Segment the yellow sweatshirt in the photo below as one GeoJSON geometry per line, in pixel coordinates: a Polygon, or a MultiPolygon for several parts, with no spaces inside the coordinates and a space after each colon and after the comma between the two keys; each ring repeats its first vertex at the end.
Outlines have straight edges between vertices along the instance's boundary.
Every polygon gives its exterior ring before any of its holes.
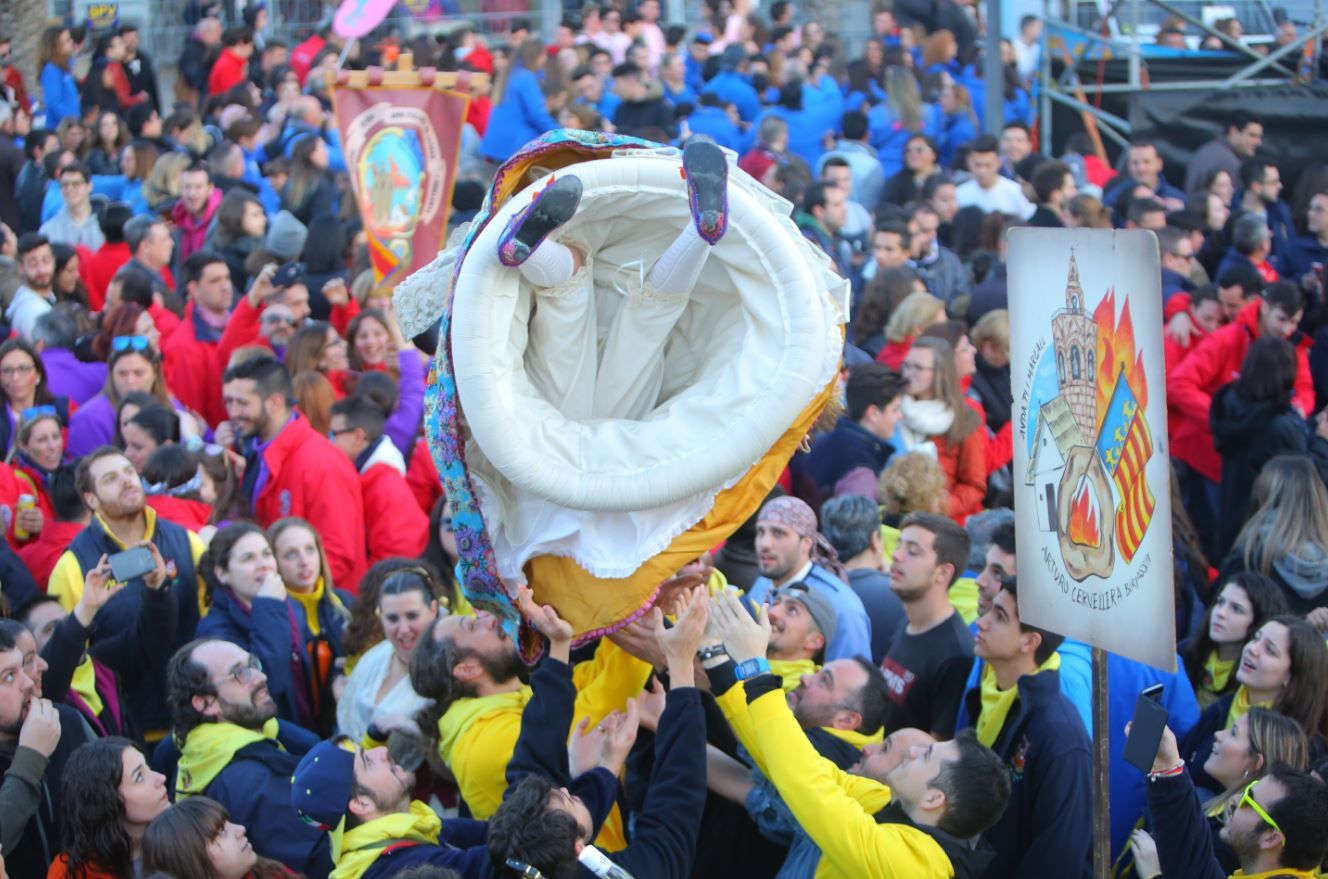
{"type": "Polygon", "coordinates": [[[766,759],[764,770],[801,827],[823,852],[814,877],[821,879],[946,879],[954,875],[953,865],[939,844],[924,831],[904,824],[877,823],[874,816],[882,795],[888,803],[888,788],[872,780],[850,776],[819,755],[803,733],[779,690],[760,695],[748,708],[751,735],[766,759]]]}
{"type": "MultiPolygon", "coordinates": [[[[506,786],[505,772],[520,733],[521,717],[530,692],[529,687],[515,693],[472,699],[457,699],[439,721],[439,755],[455,776],[461,794],[477,820],[488,820],[500,805],[506,786]]],[[[607,639],[602,639],[592,660],[578,664],[573,670],[573,682],[577,689],[573,728],[588,716],[592,726],[614,711],[623,710],[627,701],[641,692],[651,672],[651,666],[623,651],[607,639]]],[[[627,844],[616,808],[612,817],[597,840],[611,851],[621,850],[627,844]]]]}

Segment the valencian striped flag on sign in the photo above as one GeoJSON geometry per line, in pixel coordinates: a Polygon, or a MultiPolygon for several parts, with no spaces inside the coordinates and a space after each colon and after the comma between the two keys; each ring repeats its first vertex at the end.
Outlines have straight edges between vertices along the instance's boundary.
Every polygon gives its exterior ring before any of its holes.
{"type": "Polygon", "coordinates": [[[1147,530],[1155,505],[1155,501],[1147,484],[1145,467],[1154,452],[1149,429],[1130,384],[1122,374],[1118,378],[1099,431],[1097,447],[1107,471],[1113,479],[1121,498],[1116,515],[1116,535],[1118,548],[1126,561],[1131,561],[1147,530]]]}

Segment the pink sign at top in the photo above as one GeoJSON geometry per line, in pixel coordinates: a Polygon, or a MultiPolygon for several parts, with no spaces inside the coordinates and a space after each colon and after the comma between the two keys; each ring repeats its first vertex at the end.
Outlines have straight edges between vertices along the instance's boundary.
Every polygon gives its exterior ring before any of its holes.
{"type": "Polygon", "coordinates": [[[375,28],[388,14],[396,4],[396,0],[343,0],[333,19],[333,29],[340,36],[348,39],[361,37],[375,28]]]}

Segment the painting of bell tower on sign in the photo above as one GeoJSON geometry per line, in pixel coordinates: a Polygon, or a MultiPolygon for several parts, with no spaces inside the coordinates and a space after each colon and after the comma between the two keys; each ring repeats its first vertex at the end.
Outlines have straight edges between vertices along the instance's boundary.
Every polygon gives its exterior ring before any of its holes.
{"type": "Polygon", "coordinates": [[[1008,239],[1014,434],[1014,480],[1018,543],[1021,620],[1166,669],[1173,669],[1175,648],[1170,507],[1159,260],[1156,239],[1150,232],[1015,228],[1008,239]]]}

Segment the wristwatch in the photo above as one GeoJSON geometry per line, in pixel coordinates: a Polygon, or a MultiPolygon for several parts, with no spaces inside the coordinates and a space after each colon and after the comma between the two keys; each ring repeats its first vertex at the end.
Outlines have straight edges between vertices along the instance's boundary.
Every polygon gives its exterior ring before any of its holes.
{"type": "Polygon", "coordinates": [[[770,666],[768,660],[763,657],[758,657],[746,660],[737,664],[735,671],[735,677],[740,681],[747,680],[762,674],[770,673],[770,666]]]}
{"type": "Polygon", "coordinates": [[[725,646],[722,643],[703,647],[697,650],[696,655],[703,663],[727,654],[725,646]]]}

